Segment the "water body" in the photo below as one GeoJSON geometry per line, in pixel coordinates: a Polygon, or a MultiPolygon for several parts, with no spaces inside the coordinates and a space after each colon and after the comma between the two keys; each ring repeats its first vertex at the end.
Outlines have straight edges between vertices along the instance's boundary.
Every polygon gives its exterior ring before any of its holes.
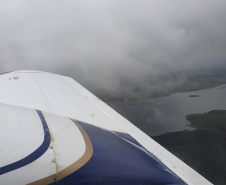
{"type": "Polygon", "coordinates": [[[172,132],[180,131],[185,130],[193,130],[193,128],[189,127],[189,122],[185,118],[186,115],[196,113],[202,113],[207,112],[214,109],[226,109],[226,84],[214,88],[201,90],[197,91],[181,93],[175,93],[165,97],[161,97],[147,100],[130,102],[125,101],[123,102],[105,102],[110,106],[131,122],[143,131],[150,136],[154,136],[172,132]]]}

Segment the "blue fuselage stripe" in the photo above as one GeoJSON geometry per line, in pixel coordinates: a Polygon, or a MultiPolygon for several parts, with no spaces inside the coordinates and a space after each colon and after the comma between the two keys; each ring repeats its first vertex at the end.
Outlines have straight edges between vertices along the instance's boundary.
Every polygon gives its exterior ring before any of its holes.
{"type": "Polygon", "coordinates": [[[44,139],[42,144],[33,152],[31,154],[20,160],[5,166],[1,167],[0,170],[0,175],[4,174],[22,167],[27,165],[33,162],[43,155],[46,152],[50,145],[51,139],[48,127],[45,119],[41,111],[37,110],[36,110],[42,123],[44,132],[44,139]]]}

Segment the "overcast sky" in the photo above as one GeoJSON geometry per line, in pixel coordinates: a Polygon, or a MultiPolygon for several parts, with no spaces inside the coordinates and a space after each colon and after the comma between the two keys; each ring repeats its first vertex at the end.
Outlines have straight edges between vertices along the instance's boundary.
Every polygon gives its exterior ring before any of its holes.
{"type": "Polygon", "coordinates": [[[122,79],[133,80],[138,82],[146,76],[154,76],[171,72],[186,70],[208,66],[215,66],[226,64],[226,0],[126,0],[89,0],[84,1],[60,0],[49,1],[37,0],[16,0],[14,1],[9,0],[0,2],[0,71],[2,72],[23,69],[29,69],[47,71],[70,76],[81,83],[86,86],[101,88],[105,88],[110,91],[120,88],[122,79]]]}

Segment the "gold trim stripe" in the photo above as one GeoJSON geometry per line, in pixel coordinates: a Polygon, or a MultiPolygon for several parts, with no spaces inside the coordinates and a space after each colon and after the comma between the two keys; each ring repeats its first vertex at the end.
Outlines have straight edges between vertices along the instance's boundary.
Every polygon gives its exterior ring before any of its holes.
{"type": "Polygon", "coordinates": [[[49,184],[57,181],[64,178],[65,177],[71,174],[83,166],[89,161],[93,154],[93,149],[92,144],[88,136],[84,130],[75,120],[71,119],[73,121],[80,131],[83,137],[85,142],[86,148],[85,152],[81,158],[63,170],[58,172],[58,173],[52,175],[39,180],[28,184],[29,185],[38,185],[49,184]]]}

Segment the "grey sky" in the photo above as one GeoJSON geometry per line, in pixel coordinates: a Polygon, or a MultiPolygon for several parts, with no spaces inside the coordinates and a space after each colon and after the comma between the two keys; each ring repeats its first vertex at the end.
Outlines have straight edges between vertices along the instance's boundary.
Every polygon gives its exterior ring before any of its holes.
{"type": "Polygon", "coordinates": [[[0,1],[0,56],[1,72],[22,69],[28,69],[41,70],[71,76],[81,83],[85,85],[113,91],[121,87],[121,81],[125,79],[137,81],[138,82],[147,76],[154,76],[165,73],[183,70],[187,70],[207,66],[212,66],[226,64],[226,0],[157,0],[123,0],[75,1],[70,0],[64,1],[60,0],[48,1],[37,0],[29,1],[28,0],[12,1],[7,1],[0,1]]]}

